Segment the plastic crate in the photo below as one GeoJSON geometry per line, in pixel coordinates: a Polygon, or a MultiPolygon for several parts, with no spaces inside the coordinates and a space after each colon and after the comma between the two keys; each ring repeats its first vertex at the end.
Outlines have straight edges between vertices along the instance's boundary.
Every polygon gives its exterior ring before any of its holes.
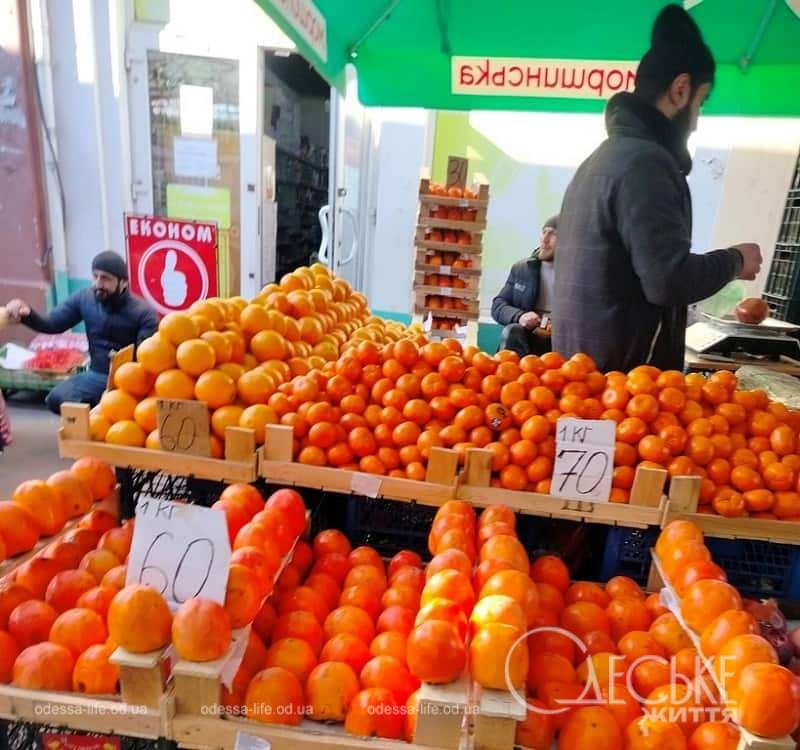
{"type": "Polygon", "coordinates": [[[430,558],[427,546],[429,532],[436,512],[436,508],[416,504],[385,499],[375,499],[352,495],[346,498],[346,517],[342,529],[353,545],[369,545],[375,547],[382,556],[390,557],[402,549],[413,549],[424,558],[430,558]]]}
{"type": "MultiPolygon", "coordinates": [[[[800,600],[800,547],[791,545],[752,540],[731,540],[706,537],[706,543],[714,559],[726,572],[729,582],[744,595],[751,598],[774,598],[788,600],[800,600]]],[[[616,527],[609,530],[605,551],[601,577],[604,581],[616,575],[627,575],[642,585],[646,584],[650,568],[651,556],[650,551],[656,541],[658,529],[639,530],[616,527]]]]}
{"type": "MultiPolygon", "coordinates": [[[[49,733],[65,734],[83,738],[103,737],[107,736],[84,731],[44,724],[21,721],[12,721],[0,720],[0,747],[4,750],[48,750],[44,746],[42,735],[49,733]]],[[[162,738],[156,739],[149,739],[119,735],[113,735],[119,739],[121,750],[177,750],[177,743],[162,738]]]]}
{"type": "Polygon", "coordinates": [[[606,581],[617,575],[623,575],[632,578],[641,586],[645,586],[649,575],[651,559],[650,551],[655,543],[658,533],[658,529],[634,529],[619,527],[611,527],[608,531],[604,553],[601,574],[601,580],[606,581]]]}
{"type": "Polygon", "coordinates": [[[731,540],[707,538],[706,542],[714,560],[726,571],[729,582],[743,594],[749,597],[766,598],[771,597],[790,600],[800,599],[800,548],[796,546],[751,540],[731,540]]]}

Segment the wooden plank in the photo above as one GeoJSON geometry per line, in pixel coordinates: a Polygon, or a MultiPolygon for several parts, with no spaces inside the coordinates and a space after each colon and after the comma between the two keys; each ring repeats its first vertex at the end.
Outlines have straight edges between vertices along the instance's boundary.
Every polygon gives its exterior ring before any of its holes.
{"type": "Polygon", "coordinates": [[[419,689],[416,727],[414,739],[416,743],[454,750],[459,747],[464,733],[464,723],[470,701],[470,679],[467,672],[458,680],[449,684],[438,685],[423,683],[419,689]]]}
{"type": "Polygon", "coordinates": [[[243,732],[269,741],[273,750],[435,750],[431,746],[374,738],[362,738],[347,734],[340,725],[333,725],[305,720],[297,727],[265,724],[238,718],[229,718],[224,721],[214,717],[176,714],[172,722],[172,738],[182,748],[234,748],[237,732],[243,732]]]}
{"type": "Polygon", "coordinates": [[[522,703],[511,692],[486,689],[476,685],[476,706],[477,710],[474,719],[474,744],[475,750],[513,750],[517,722],[524,720],[527,710],[524,701],[524,690],[521,694],[522,703]]]}
{"type": "MultiPolygon", "coordinates": [[[[663,583],[662,600],[665,606],[670,610],[690,639],[700,658],[703,662],[704,668],[719,691],[722,706],[727,706],[727,695],[713,668],[712,659],[706,658],[702,651],[700,635],[693,630],[684,619],[681,609],[681,601],[677,591],[673,588],[664,572],[659,558],[655,551],[651,549],[652,561],[652,566],[663,583]]],[[[758,736],[735,724],[740,729],[740,739],[737,750],[794,750],[796,745],[793,739],[788,736],[780,738],[771,739],[758,736]]]]}
{"type": "Polygon", "coordinates": [[[61,424],[65,438],[72,440],[91,440],[89,421],[90,408],[88,404],[66,402],[61,405],[60,413],[61,417],[61,424]]]}
{"type": "Polygon", "coordinates": [[[630,494],[630,505],[652,507],[656,507],[660,505],[667,476],[667,471],[663,469],[640,467],[636,470],[634,482],[630,494]]]}
{"type": "Polygon", "coordinates": [[[744,539],[764,541],[783,544],[800,544],[800,522],[766,519],[744,518],[727,518],[715,514],[686,512],[679,510],[675,511],[671,502],[666,516],[665,523],[678,519],[688,520],[697,525],[707,536],[732,539],[744,539]]]}
{"type": "Polygon", "coordinates": [[[137,447],[126,447],[87,440],[70,440],[65,437],[62,426],[58,434],[59,454],[61,458],[79,458],[85,456],[92,456],[102,459],[115,466],[130,467],[181,476],[193,476],[198,478],[230,482],[253,482],[256,477],[256,454],[246,461],[235,461],[177,454],[137,447]]]}
{"type": "Polygon", "coordinates": [[[445,252],[455,252],[461,254],[480,255],[482,252],[482,245],[478,244],[464,245],[456,243],[450,243],[425,240],[424,236],[415,240],[415,247],[427,250],[433,250],[445,252]]]}
{"type": "Polygon", "coordinates": [[[117,734],[154,739],[162,735],[162,724],[161,711],[123,702],[113,697],[101,696],[85,696],[68,693],[26,690],[6,685],[0,685],[0,718],[12,721],[19,720],[38,724],[49,723],[72,729],[105,734],[117,734]]]}
{"type": "Polygon", "coordinates": [[[491,479],[491,468],[494,454],[490,450],[474,448],[466,451],[465,467],[462,476],[465,484],[475,486],[489,487],[491,479]]]}
{"type": "Polygon", "coordinates": [[[256,447],[255,434],[253,430],[239,427],[228,426],[225,430],[225,461],[247,462],[255,455],[256,447]]]}
{"type": "Polygon", "coordinates": [[[473,311],[455,310],[435,308],[422,305],[415,305],[414,310],[416,314],[424,314],[431,313],[432,316],[449,318],[461,320],[478,320],[480,316],[479,311],[473,311]]]}
{"type": "Polygon", "coordinates": [[[466,500],[477,506],[485,507],[504,504],[523,514],[637,528],[646,528],[653,525],[660,525],[663,514],[663,507],[635,506],[617,503],[578,503],[538,493],[512,491],[500,488],[478,486],[463,484],[457,488],[456,498],[466,500]]]}
{"type": "Polygon", "coordinates": [[[432,295],[468,299],[476,299],[478,292],[478,288],[464,288],[444,287],[429,285],[420,285],[414,287],[414,292],[418,294],[432,295]]]}
{"type": "Polygon", "coordinates": [[[488,200],[451,197],[449,196],[441,196],[429,194],[419,194],[419,202],[436,206],[441,206],[465,208],[484,208],[488,207],[488,200]]]}
{"type": "Polygon", "coordinates": [[[426,217],[424,216],[419,218],[419,226],[427,228],[435,228],[457,230],[470,232],[472,234],[481,234],[486,228],[486,221],[464,221],[443,219],[435,218],[431,216],[426,217]]]}
{"type": "Polygon", "coordinates": [[[110,657],[110,661],[119,667],[121,692],[123,700],[128,704],[156,708],[160,706],[165,694],[166,675],[162,662],[165,656],[165,649],[158,650],[142,654],[135,654],[119,646],[110,657]]]}
{"type": "Polygon", "coordinates": [[[444,485],[453,485],[456,480],[456,474],[458,463],[458,455],[456,451],[449,449],[437,447],[433,447],[430,451],[428,461],[426,476],[426,482],[444,485]]]}
{"type": "Polygon", "coordinates": [[[481,272],[480,268],[471,267],[469,268],[455,267],[451,265],[435,265],[420,263],[415,263],[415,271],[422,272],[429,274],[435,274],[453,276],[480,276],[481,272]]]}
{"type": "Polygon", "coordinates": [[[131,344],[118,351],[112,351],[109,353],[110,363],[106,387],[108,391],[114,388],[114,377],[117,370],[124,364],[134,360],[134,345],[131,344]]]}
{"type": "Polygon", "coordinates": [[[669,499],[670,501],[670,510],[692,513],[696,513],[698,505],[701,482],[701,478],[696,476],[675,476],[670,479],[669,499]]]}
{"type": "Polygon", "coordinates": [[[265,431],[265,442],[262,455],[264,459],[270,461],[291,462],[293,459],[293,428],[288,426],[268,424],[265,431]]]}

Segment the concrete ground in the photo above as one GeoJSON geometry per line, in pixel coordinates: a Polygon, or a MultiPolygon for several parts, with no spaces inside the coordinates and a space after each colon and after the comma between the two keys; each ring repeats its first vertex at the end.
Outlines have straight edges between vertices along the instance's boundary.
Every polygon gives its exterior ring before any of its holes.
{"type": "Polygon", "coordinates": [[[13,442],[0,455],[0,500],[8,499],[17,485],[28,479],[45,479],[52,473],[70,465],[71,461],[62,461],[58,455],[56,434],[60,419],[45,407],[40,394],[21,393],[6,398],[7,411],[11,424],[13,442]]]}

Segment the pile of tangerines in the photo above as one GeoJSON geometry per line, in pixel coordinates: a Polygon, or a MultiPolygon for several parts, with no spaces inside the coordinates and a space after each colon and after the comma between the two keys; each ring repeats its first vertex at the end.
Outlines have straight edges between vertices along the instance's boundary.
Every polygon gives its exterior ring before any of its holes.
{"type": "Polygon", "coordinates": [[[701,476],[700,511],[730,516],[800,520],[800,459],[797,435],[800,413],[768,399],[764,392],[738,390],[735,374],[720,371],[708,377],[640,366],[627,373],[599,373],[590,357],[579,353],[567,360],[556,352],[520,358],[509,350],[490,355],[452,339],[420,345],[410,338],[379,345],[372,341],[348,341],[338,359],[282,385],[269,402],[282,423],[294,427],[296,460],[306,464],[336,466],[378,474],[423,479],[431,446],[457,449],[463,462],[466,450],[475,447],[491,450],[494,487],[549,493],[555,449],[555,427],[561,417],[615,420],[617,432],[611,502],[627,503],[638,465],[666,468],[670,476],[693,475],[701,476]]]}
{"type": "Polygon", "coordinates": [[[90,416],[91,439],[115,444],[156,449],[160,447],[156,416],[156,399],[196,399],[209,405],[212,457],[222,457],[225,427],[240,426],[254,429],[258,442],[263,442],[265,425],[277,421],[277,415],[268,402],[279,386],[294,376],[322,368],[325,363],[336,359],[347,340],[390,341],[412,333],[400,325],[370,316],[365,296],[353,291],[345,280],[331,278],[326,268],[317,264],[285,275],[278,284],[269,284],[249,303],[242,297],[208,299],[195,304],[185,313],[168,313],[160,322],[158,332],[138,345],[135,360],[116,369],[112,389],[105,392],[90,416]]]}

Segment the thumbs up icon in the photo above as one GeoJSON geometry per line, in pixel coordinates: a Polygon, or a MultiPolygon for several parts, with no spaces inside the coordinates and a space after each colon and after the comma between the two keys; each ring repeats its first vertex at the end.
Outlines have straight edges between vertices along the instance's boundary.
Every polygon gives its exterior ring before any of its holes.
{"type": "Polygon", "coordinates": [[[187,294],[187,283],[185,274],[176,270],[177,254],[174,250],[169,250],[166,256],[164,268],[161,277],[161,283],[163,298],[166,305],[172,307],[178,307],[185,301],[187,294]]]}

